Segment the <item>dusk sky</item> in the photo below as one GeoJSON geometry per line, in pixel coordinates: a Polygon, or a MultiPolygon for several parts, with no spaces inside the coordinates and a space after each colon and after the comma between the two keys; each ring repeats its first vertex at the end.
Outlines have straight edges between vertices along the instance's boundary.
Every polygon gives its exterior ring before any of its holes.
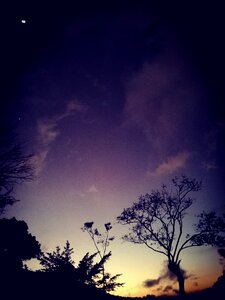
{"type": "MultiPolygon", "coordinates": [[[[225,130],[224,97],[225,93],[224,76],[225,61],[224,54],[225,20],[221,1],[76,1],[8,1],[2,9],[1,42],[1,119],[15,127],[21,140],[26,142],[27,151],[34,153],[37,180],[17,187],[16,194],[21,201],[8,210],[7,217],[14,216],[27,222],[30,231],[41,244],[43,251],[51,251],[58,245],[63,247],[68,239],[74,249],[74,259],[76,263],[88,252],[96,252],[87,234],[80,229],[85,221],[94,221],[99,230],[103,230],[104,223],[113,222],[112,234],[117,238],[111,244],[112,256],[107,265],[111,274],[122,273],[120,280],[126,284],[116,292],[124,296],[142,296],[148,294],[159,294],[176,287],[176,283],[166,278],[164,258],[141,245],[122,242],[121,237],[129,229],[116,223],[116,217],[143,194],[160,187],[162,183],[169,183],[174,176],[183,174],[203,181],[202,191],[195,195],[197,200],[186,219],[189,230],[195,215],[203,210],[214,210],[219,213],[224,207],[225,186],[224,181],[224,134],[225,130]],[[156,279],[151,288],[144,287],[143,282],[148,279],[156,279]]],[[[189,250],[183,255],[182,266],[189,273],[186,285],[188,290],[198,289],[209,286],[216,281],[222,270],[216,249],[204,248],[189,250]]]]}

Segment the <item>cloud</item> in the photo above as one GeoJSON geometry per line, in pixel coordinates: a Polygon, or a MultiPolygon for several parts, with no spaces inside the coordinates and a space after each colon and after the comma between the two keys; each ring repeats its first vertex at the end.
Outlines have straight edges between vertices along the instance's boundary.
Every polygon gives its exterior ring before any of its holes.
{"type": "Polygon", "coordinates": [[[74,112],[78,112],[85,113],[87,111],[88,107],[85,105],[75,100],[72,100],[68,102],[67,105],[66,111],[64,115],[64,118],[74,113],[74,112]]]}
{"type": "Polygon", "coordinates": [[[92,185],[88,188],[87,193],[97,193],[98,191],[97,187],[94,185],[92,185]]]}
{"type": "Polygon", "coordinates": [[[49,151],[48,147],[47,149],[43,148],[42,150],[38,150],[40,151],[35,155],[34,156],[32,159],[33,164],[35,167],[36,176],[37,175],[39,175],[42,171],[45,165],[45,161],[49,151]]]}
{"type": "Polygon", "coordinates": [[[184,52],[171,34],[162,43],[162,48],[152,60],[143,64],[143,66],[127,80],[126,87],[124,111],[124,121],[123,126],[136,126],[143,132],[149,147],[148,163],[151,168],[156,169],[155,165],[162,159],[166,160],[169,156],[169,161],[165,161],[162,165],[157,168],[156,174],[165,173],[169,173],[178,168],[186,161],[188,154],[182,151],[187,148],[187,152],[195,152],[199,147],[200,142],[203,138],[204,123],[204,119],[199,116],[198,111],[204,114],[206,107],[201,104],[202,99],[206,94],[205,89],[201,86],[192,69],[184,52]],[[174,153],[178,153],[176,157],[170,157],[174,153]]]}
{"type": "Polygon", "coordinates": [[[188,158],[189,158],[190,154],[189,152],[181,152],[174,156],[169,157],[164,161],[153,171],[149,171],[146,173],[150,176],[158,176],[168,174],[170,174],[185,166],[188,158]]]}
{"type": "Polygon", "coordinates": [[[206,154],[205,158],[202,162],[202,168],[206,170],[207,171],[212,171],[218,169],[222,170],[225,162],[224,157],[224,141],[225,127],[225,123],[221,122],[217,122],[219,123],[214,124],[210,130],[205,134],[204,139],[204,146],[206,154]]]}
{"type": "Polygon", "coordinates": [[[35,166],[37,175],[43,170],[47,157],[52,145],[56,139],[60,135],[60,131],[59,127],[60,121],[77,113],[83,113],[87,111],[87,106],[80,103],[77,101],[74,100],[67,102],[66,106],[64,110],[61,114],[56,114],[51,117],[39,119],[37,122],[37,137],[38,149],[37,154],[33,157],[33,161],[35,166]]]}
{"type": "Polygon", "coordinates": [[[174,290],[173,286],[169,285],[168,285],[163,288],[163,292],[166,293],[173,291],[174,291],[174,290]]]}
{"type": "Polygon", "coordinates": [[[38,136],[40,143],[44,145],[48,145],[53,142],[60,133],[58,126],[61,120],[73,115],[77,112],[79,113],[82,112],[86,112],[87,108],[86,106],[76,101],[69,101],[67,104],[64,112],[60,114],[57,114],[49,118],[46,118],[38,120],[38,136]]]}
{"type": "Polygon", "coordinates": [[[198,282],[195,281],[193,284],[194,287],[198,287],[198,282]]]}
{"type": "Polygon", "coordinates": [[[219,168],[219,166],[214,162],[216,161],[203,161],[202,163],[202,167],[208,171],[215,170],[219,168]]]}
{"type": "Polygon", "coordinates": [[[159,284],[161,279],[159,278],[157,279],[148,279],[143,282],[144,287],[149,288],[153,287],[159,284]]]}
{"type": "MultiPolygon", "coordinates": [[[[168,262],[166,261],[164,261],[163,267],[158,278],[156,279],[148,279],[143,282],[143,286],[147,288],[150,288],[155,287],[160,284],[161,285],[163,281],[170,280],[170,281],[172,284],[166,286],[163,290],[165,292],[167,292],[173,290],[174,292],[172,285],[177,282],[177,278],[168,268],[168,262]],[[164,289],[166,288],[167,290],[164,289]]],[[[184,270],[183,269],[181,270],[185,279],[194,277],[192,276],[194,275],[189,274],[184,270]]],[[[162,285],[161,287],[160,285],[160,289],[162,289],[162,285]]]]}
{"type": "Polygon", "coordinates": [[[40,142],[43,146],[47,146],[54,141],[59,134],[59,129],[58,131],[57,127],[59,120],[55,119],[57,118],[52,118],[50,119],[42,119],[38,121],[38,137],[40,142]]]}

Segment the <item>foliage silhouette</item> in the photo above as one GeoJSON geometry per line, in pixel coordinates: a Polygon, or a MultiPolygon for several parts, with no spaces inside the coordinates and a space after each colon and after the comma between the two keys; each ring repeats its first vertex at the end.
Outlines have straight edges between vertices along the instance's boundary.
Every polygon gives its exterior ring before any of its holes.
{"type": "Polygon", "coordinates": [[[225,271],[225,249],[224,248],[220,248],[218,249],[218,253],[220,256],[220,262],[223,267],[223,271],[225,271]]]}
{"type": "Polygon", "coordinates": [[[71,257],[73,253],[73,248],[70,248],[70,244],[67,240],[65,247],[64,245],[64,250],[61,251],[60,247],[58,246],[57,245],[56,250],[51,253],[49,252],[45,254],[43,251],[39,258],[40,263],[43,267],[42,271],[47,272],[56,272],[69,273],[74,272],[75,268],[73,264],[74,264],[74,262],[71,257]]]}
{"type": "Polygon", "coordinates": [[[93,228],[94,221],[90,222],[85,222],[83,227],[81,228],[85,233],[85,231],[88,233],[92,240],[99,256],[101,260],[106,253],[107,248],[109,245],[110,241],[112,241],[114,240],[114,236],[109,237],[109,232],[112,228],[111,223],[109,222],[104,224],[105,230],[105,231],[103,234],[99,232],[100,231],[96,228],[93,228]],[[101,249],[99,246],[97,245],[101,245],[101,249]]]}
{"type": "Polygon", "coordinates": [[[34,179],[34,168],[32,164],[32,159],[33,155],[29,154],[24,154],[23,144],[19,143],[12,142],[11,139],[5,139],[1,138],[0,143],[0,215],[4,213],[7,206],[12,205],[19,200],[15,198],[13,191],[15,186],[24,182],[29,181],[34,179]]]}
{"type": "Polygon", "coordinates": [[[108,291],[113,291],[118,287],[120,287],[124,285],[124,283],[120,283],[116,282],[118,278],[122,275],[121,274],[117,274],[113,276],[112,277],[109,273],[105,272],[105,264],[106,260],[111,256],[111,252],[110,251],[107,255],[106,252],[108,246],[109,246],[110,242],[114,240],[116,238],[113,236],[109,236],[109,232],[112,228],[112,226],[110,222],[104,224],[105,231],[104,233],[100,233],[98,229],[93,227],[94,222],[92,221],[90,222],[85,222],[82,228],[81,227],[82,231],[87,232],[91,238],[95,247],[100,258],[100,262],[104,260],[104,262],[102,265],[102,277],[96,282],[97,286],[104,290],[105,291],[110,292],[108,291]],[[104,258],[107,258],[105,261],[104,258]],[[101,247],[98,246],[100,245],[101,247]]]}
{"type": "Polygon", "coordinates": [[[105,291],[110,291],[120,284],[114,282],[118,276],[111,277],[107,274],[105,274],[105,278],[99,275],[102,274],[103,267],[106,262],[110,257],[111,253],[104,255],[98,263],[94,263],[94,259],[97,255],[97,253],[92,254],[86,253],[79,263],[76,268],[74,261],[72,260],[73,248],[71,248],[70,243],[67,241],[63,251],[57,246],[55,251],[46,253],[42,253],[39,257],[40,264],[42,265],[43,269],[41,270],[42,272],[63,274],[65,277],[73,279],[74,282],[78,282],[83,284],[96,287],[105,291]]]}
{"type": "MultiPolygon", "coordinates": [[[[101,289],[97,288],[96,279],[100,273],[102,266],[101,264],[94,264],[94,259],[97,253],[90,256],[88,252],[79,263],[76,268],[72,259],[73,250],[70,246],[68,240],[62,251],[58,246],[56,250],[49,254],[45,254],[45,258],[49,258],[43,264],[45,270],[37,271],[22,269],[18,272],[13,271],[5,276],[2,277],[1,281],[2,287],[0,295],[2,299],[22,299],[27,300],[32,298],[45,300],[50,299],[63,299],[72,297],[77,300],[85,299],[100,300],[108,300],[161,299],[159,300],[168,299],[177,299],[177,297],[171,297],[169,298],[165,296],[158,297],[151,295],[141,298],[134,298],[115,296],[107,293],[101,289]]],[[[218,279],[213,288],[197,293],[187,295],[187,299],[194,300],[210,300],[215,298],[219,300],[223,300],[224,286],[224,277],[218,279]]],[[[104,259],[107,260],[110,255],[104,259]]],[[[41,257],[43,258],[43,252],[41,257]]]]}
{"type": "Polygon", "coordinates": [[[2,273],[16,272],[19,271],[23,268],[23,261],[28,260],[32,258],[37,258],[40,254],[40,245],[36,238],[29,233],[27,224],[23,221],[19,221],[14,218],[8,219],[2,218],[4,219],[0,219],[0,234],[1,238],[0,247],[0,269],[2,273]]]}
{"type": "Polygon", "coordinates": [[[198,192],[201,188],[201,183],[195,179],[191,179],[182,175],[180,179],[176,177],[172,180],[173,190],[171,190],[164,184],[160,190],[153,191],[145,196],[140,196],[138,201],[134,203],[131,207],[124,209],[120,216],[117,217],[118,222],[124,225],[131,225],[129,233],[122,238],[127,241],[145,245],[151,250],[162,254],[167,257],[168,265],[169,270],[176,275],[179,285],[179,295],[181,298],[185,297],[185,289],[184,284],[185,278],[184,273],[180,265],[181,261],[180,256],[184,250],[195,246],[201,246],[205,245],[220,246],[224,244],[224,239],[225,225],[224,218],[216,216],[214,212],[208,213],[204,212],[199,215],[198,223],[194,225],[194,233],[184,235],[184,225],[183,220],[187,210],[192,205],[194,200],[190,194],[193,192],[198,192]]]}

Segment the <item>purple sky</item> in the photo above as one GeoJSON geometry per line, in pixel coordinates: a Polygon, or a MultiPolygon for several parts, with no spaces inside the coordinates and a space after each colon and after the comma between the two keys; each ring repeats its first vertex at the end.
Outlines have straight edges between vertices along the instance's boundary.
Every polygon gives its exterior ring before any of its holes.
{"type": "MultiPolygon", "coordinates": [[[[124,207],[128,207],[139,196],[167,182],[176,175],[184,174],[203,180],[203,189],[193,212],[210,209],[221,210],[224,206],[224,109],[222,103],[224,99],[224,88],[222,76],[224,69],[223,22],[220,10],[213,2],[212,7],[204,2],[203,6],[185,0],[182,6],[173,0],[169,5],[165,1],[157,6],[148,1],[105,1],[108,5],[95,1],[79,1],[74,8],[64,1],[58,6],[35,1],[30,4],[22,0],[23,4],[5,7],[3,36],[4,42],[2,61],[4,79],[1,95],[3,102],[1,117],[16,126],[20,137],[27,142],[28,150],[35,153],[34,161],[38,178],[35,182],[23,185],[16,190],[21,200],[7,214],[25,220],[45,250],[51,250],[57,245],[63,245],[68,238],[75,250],[78,259],[88,251],[94,251],[90,241],[80,229],[85,221],[93,220],[99,226],[109,221],[114,222],[124,207]]],[[[126,295],[143,295],[152,291],[144,288],[142,283],[146,280],[159,278],[162,267],[161,258],[139,246],[122,244],[120,238],[125,229],[115,223],[116,239],[110,268],[115,273],[123,273],[127,285],[120,293],[126,295]],[[141,267],[140,256],[147,259],[142,264],[156,264],[153,270],[141,267]],[[125,253],[130,253],[125,261],[125,253]]],[[[213,257],[216,266],[201,267],[200,262],[196,270],[189,262],[195,258],[187,256],[185,268],[190,268],[190,272],[201,274],[205,272],[219,273],[218,258],[215,253],[207,250],[204,257],[213,257]]],[[[197,284],[193,275],[193,286],[197,284]]],[[[197,250],[192,256],[200,255],[197,250]]]]}

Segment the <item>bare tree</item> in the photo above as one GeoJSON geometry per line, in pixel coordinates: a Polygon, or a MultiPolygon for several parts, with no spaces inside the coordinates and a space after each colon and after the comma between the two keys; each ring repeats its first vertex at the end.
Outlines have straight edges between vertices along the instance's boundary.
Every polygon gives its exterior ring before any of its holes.
{"type": "Polygon", "coordinates": [[[17,143],[10,143],[9,145],[1,144],[0,147],[0,215],[4,213],[6,206],[14,204],[14,203],[19,200],[15,198],[14,193],[14,187],[19,184],[28,181],[32,180],[34,177],[33,166],[31,160],[33,155],[28,154],[24,154],[24,150],[21,144],[17,143]]]}
{"type": "Polygon", "coordinates": [[[223,218],[219,217],[214,213],[203,213],[198,216],[198,223],[193,226],[194,234],[185,234],[183,221],[187,210],[192,205],[194,200],[191,196],[191,192],[198,192],[201,188],[201,182],[183,176],[179,178],[172,179],[173,189],[171,190],[164,184],[160,190],[152,191],[151,194],[147,194],[139,197],[138,202],[133,203],[131,207],[124,209],[120,216],[117,217],[118,222],[124,225],[131,225],[129,233],[122,238],[127,241],[145,245],[151,250],[166,256],[169,270],[176,276],[179,284],[179,293],[180,297],[185,297],[185,288],[184,284],[185,278],[184,273],[180,265],[181,261],[181,253],[190,247],[206,245],[220,245],[224,244],[224,232],[225,224],[223,218]]]}

